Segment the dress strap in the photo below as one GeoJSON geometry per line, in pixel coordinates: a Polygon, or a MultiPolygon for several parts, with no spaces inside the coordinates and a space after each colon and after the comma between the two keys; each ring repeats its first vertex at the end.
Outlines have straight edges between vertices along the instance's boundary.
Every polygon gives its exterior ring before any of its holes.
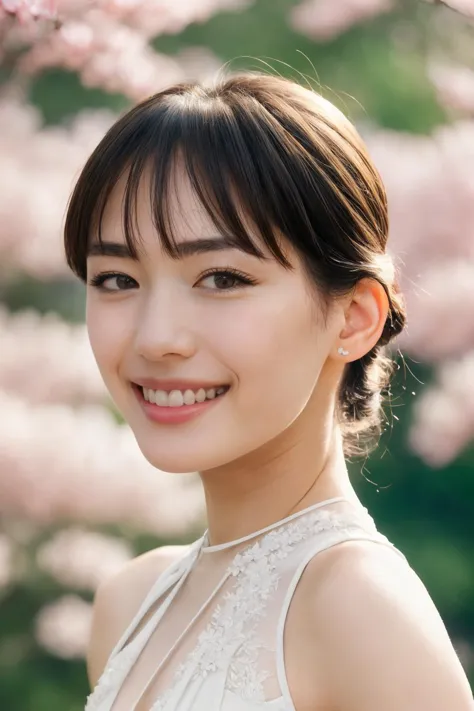
{"type": "Polygon", "coordinates": [[[169,605],[190,571],[197,556],[203,539],[201,538],[192,544],[190,550],[181,558],[173,563],[160,574],[152,587],[144,599],[133,619],[120,638],[113,649],[109,657],[109,661],[119,653],[129,639],[134,633],[145,615],[156,601],[172,588],[171,592],[160,608],[160,616],[169,605]]]}
{"type": "MultiPolygon", "coordinates": [[[[175,640],[163,658],[153,670],[138,696],[131,710],[136,711],[137,707],[161,670],[185,636],[202,614],[206,610],[222,588],[231,574],[228,568],[216,586],[183,630],[175,640]]],[[[159,622],[163,615],[157,613],[149,622],[149,629],[140,647],[137,658],[137,660],[151,636],[157,627],[159,622]]]]}

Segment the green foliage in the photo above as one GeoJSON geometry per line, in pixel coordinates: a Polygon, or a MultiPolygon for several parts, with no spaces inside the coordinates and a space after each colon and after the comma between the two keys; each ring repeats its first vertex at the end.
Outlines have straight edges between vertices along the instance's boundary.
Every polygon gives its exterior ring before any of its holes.
{"type": "Polygon", "coordinates": [[[294,0],[258,0],[245,11],[231,17],[227,14],[217,14],[206,25],[191,25],[179,36],[161,36],[155,40],[155,49],[172,55],[188,46],[203,46],[211,49],[234,69],[251,69],[263,71],[275,71],[304,83],[306,78],[354,120],[366,117],[384,127],[419,133],[427,132],[444,120],[444,113],[436,103],[433,91],[425,75],[424,58],[419,52],[425,35],[418,2],[409,2],[404,9],[354,27],[331,42],[317,43],[291,29],[287,21],[289,10],[298,3],[294,0]],[[400,23],[415,25],[420,33],[419,45],[398,47],[394,41],[394,29],[400,23]]]}
{"type": "Polygon", "coordinates": [[[41,74],[31,86],[29,101],[41,109],[45,124],[52,124],[72,118],[80,111],[86,109],[109,109],[117,113],[127,108],[130,102],[121,94],[108,94],[97,88],[86,87],[82,85],[77,74],[54,68],[41,74]]]}
{"type": "Polygon", "coordinates": [[[83,711],[85,698],[88,692],[87,683],[84,673],[84,665],[82,660],[63,660],[49,654],[34,640],[34,620],[42,606],[54,600],[65,591],[57,583],[44,576],[39,576],[32,561],[28,568],[28,577],[20,583],[11,587],[1,601],[0,634],[0,708],[10,711],[52,711],[56,709],[63,711],[83,711]],[[32,584],[35,577],[37,584],[32,584]]]}

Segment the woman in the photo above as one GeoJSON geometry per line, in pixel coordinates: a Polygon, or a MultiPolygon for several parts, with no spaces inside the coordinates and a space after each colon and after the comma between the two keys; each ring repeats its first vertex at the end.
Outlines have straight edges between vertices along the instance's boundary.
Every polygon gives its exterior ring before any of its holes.
{"type": "Polygon", "coordinates": [[[146,460],[169,473],[199,471],[207,505],[208,531],[191,546],[159,548],[135,559],[97,592],[88,668],[93,689],[86,711],[466,711],[472,708],[472,694],[447,632],[424,586],[401,554],[376,528],[349,481],[345,457],[365,451],[380,429],[382,393],[393,367],[383,348],[404,329],[405,313],[386,246],[388,229],[385,190],[356,130],[331,103],[290,81],[261,74],[224,78],[212,86],[181,84],[151,97],[120,118],[97,147],[81,173],[70,202],[64,233],[68,264],[87,285],[87,325],[94,354],[112,398],[130,425],[146,460]]]}

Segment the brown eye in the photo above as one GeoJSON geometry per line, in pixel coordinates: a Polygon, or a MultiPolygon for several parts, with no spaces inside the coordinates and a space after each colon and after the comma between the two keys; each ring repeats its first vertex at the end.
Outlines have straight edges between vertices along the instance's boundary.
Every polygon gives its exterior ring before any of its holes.
{"type": "Polygon", "coordinates": [[[225,289],[234,288],[236,283],[237,279],[234,275],[224,274],[215,274],[214,276],[215,284],[218,289],[225,289]]]}
{"type": "Polygon", "coordinates": [[[256,284],[256,280],[236,270],[230,269],[215,269],[204,274],[199,281],[200,284],[209,279],[211,286],[205,286],[214,291],[231,291],[256,284]]]}

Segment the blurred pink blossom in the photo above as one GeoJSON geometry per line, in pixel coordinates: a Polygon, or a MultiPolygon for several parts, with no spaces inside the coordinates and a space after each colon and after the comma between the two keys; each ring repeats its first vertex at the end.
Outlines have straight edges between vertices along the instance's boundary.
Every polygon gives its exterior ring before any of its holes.
{"type": "Polygon", "coordinates": [[[98,533],[85,531],[79,528],[69,528],[61,531],[39,548],[37,554],[37,562],[40,568],[52,575],[61,583],[68,586],[95,591],[100,583],[118,570],[129,560],[133,557],[133,549],[127,541],[98,533]]]}
{"type": "Polygon", "coordinates": [[[204,23],[217,12],[242,10],[252,4],[254,0],[193,0],[145,0],[103,0],[102,7],[103,11],[137,29],[148,37],[164,34],[179,34],[189,23],[204,23]]]}
{"type": "Polygon", "coordinates": [[[390,11],[394,5],[393,0],[337,0],[304,0],[290,11],[290,22],[296,30],[320,41],[327,41],[347,30],[353,25],[367,20],[382,13],[390,11]]]}
{"type": "Polygon", "coordinates": [[[0,8],[9,14],[16,15],[21,22],[25,22],[29,20],[44,19],[52,19],[56,17],[57,13],[57,0],[0,0],[0,8]]]}
{"type": "Polygon", "coordinates": [[[442,467],[452,461],[461,450],[472,441],[474,430],[474,372],[474,350],[462,357],[442,364],[438,369],[436,385],[424,390],[414,403],[414,423],[411,430],[409,440],[411,448],[432,467],[442,467]]]}
{"type": "MultiPolygon", "coordinates": [[[[119,23],[112,17],[94,8],[79,19],[66,21],[58,31],[48,34],[19,59],[19,70],[26,73],[36,73],[44,68],[58,66],[77,71],[84,86],[99,87],[110,92],[118,92],[124,94],[134,101],[138,101],[170,84],[193,78],[203,78],[199,64],[187,67],[186,73],[180,64],[179,55],[172,57],[158,53],[150,46],[144,33],[119,23]]],[[[209,58],[204,75],[219,69],[221,62],[215,58],[211,66],[211,51],[202,48],[200,52],[209,58]]]]}
{"type": "MultiPolygon", "coordinates": [[[[9,28],[3,40],[3,50],[6,54],[22,50],[16,62],[20,73],[33,74],[49,67],[61,67],[78,72],[84,86],[99,87],[110,92],[121,92],[136,102],[159,90],[168,84],[195,78],[203,78],[220,67],[220,62],[207,48],[195,48],[195,55],[205,57],[205,61],[199,61],[182,66],[179,55],[172,57],[157,53],[148,42],[161,33],[178,32],[192,22],[202,22],[220,10],[239,10],[251,3],[247,0],[182,0],[178,3],[167,0],[99,0],[95,3],[88,0],[63,0],[60,4],[60,24],[40,33],[35,26],[32,32],[31,23],[23,22],[9,28]]],[[[15,4],[20,0],[5,0],[15,4]]]]}
{"type": "Polygon", "coordinates": [[[25,517],[43,525],[59,522],[81,521],[93,524],[110,523],[127,523],[139,530],[152,532],[164,538],[185,535],[190,529],[203,527],[204,500],[201,486],[196,474],[169,474],[156,469],[144,458],[129,427],[125,425],[117,425],[112,415],[103,408],[91,405],[74,410],[66,405],[35,405],[0,391],[0,408],[9,415],[1,421],[0,437],[0,516],[25,517]]]}
{"type": "Polygon", "coordinates": [[[406,299],[409,321],[407,328],[397,340],[397,344],[402,350],[426,362],[438,363],[464,353],[468,347],[474,349],[474,256],[470,259],[449,259],[424,269],[407,294],[406,299]]]}
{"type": "Polygon", "coordinates": [[[66,659],[83,658],[86,652],[89,640],[92,620],[92,606],[77,595],[65,595],[52,603],[44,606],[39,612],[35,620],[35,636],[38,643],[53,655],[66,659]]]}
{"type": "Polygon", "coordinates": [[[473,300],[472,277],[474,266],[474,175],[471,168],[474,160],[474,121],[465,121],[436,129],[431,136],[412,136],[391,131],[369,131],[365,137],[371,154],[381,174],[387,189],[390,215],[390,251],[400,265],[400,282],[406,297],[409,319],[408,328],[398,343],[411,354],[432,360],[460,355],[473,347],[473,333],[469,326],[473,300]],[[448,322],[450,330],[448,338],[439,338],[439,324],[448,322]],[[427,333],[434,339],[429,343],[427,333]]]}
{"type": "Polygon", "coordinates": [[[0,99],[0,278],[12,279],[17,271],[46,279],[67,274],[63,251],[61,230],[67,202],[74,180],[89,154],[116,118],[110,111],[85,111],[77,116],[66,126],[52,126],[42,129],[40,115],[36,109],[23,103],[21,95],[11,92],[0,99]]]}
{"type": "Polygon", "coordinates": [[[92,352],[85,325],[79,325],[66,322],[54,313],[43,315],[31,309],[10,314],[0,304],[0,339],[2,350],[0,362],[0,388],[6,393],[21,397],[32,404],[52,402],[74,405],[91,402],[106,403],[110,400],[92,352]]]}
{"type": "Polygon", "coordinates": [[[432,62],[428,68],[429,76],[437,92],[438,99],[446,108],[460,111],[469,115],[474,115],[474,70],[467,66],[442,64],[438,62],[432,62]]]}

